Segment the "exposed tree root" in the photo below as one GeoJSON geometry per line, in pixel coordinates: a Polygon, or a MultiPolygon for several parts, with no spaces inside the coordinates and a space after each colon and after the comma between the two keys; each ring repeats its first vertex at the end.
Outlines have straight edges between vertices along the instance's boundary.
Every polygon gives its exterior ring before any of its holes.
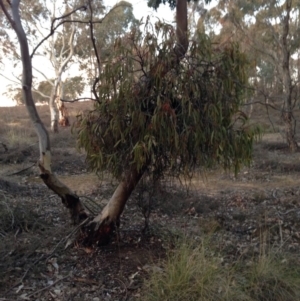
{"type": "Polygon", "coordinates": [[[84,234],[83,245],[88,246],[95,245],[99,246],[103,246],[109,244],[115,232],[116,228],[116,223],[105,223],[99,224],[93,221],[91,221],[84,229],[84,234]]]}

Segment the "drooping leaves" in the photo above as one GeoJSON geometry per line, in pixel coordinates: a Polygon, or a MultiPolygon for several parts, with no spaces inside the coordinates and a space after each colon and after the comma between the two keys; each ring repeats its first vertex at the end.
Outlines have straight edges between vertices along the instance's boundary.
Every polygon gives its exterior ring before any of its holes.
{"type": "Polygon", "coordinates": [[[110,170],[114,176],[118,177],[133,164],[139,168],[149,167],[152,172],[158,176],[170,171],[172,175],[188,175],[196,167],[210,167],[216,164],[221,164],[226,168],[233,167],[237,172],[242,164],[249,164],[251,160],[253,139],[260,129],[248,127],[247,117],[239,111],[239,106],[243,102],[247,77],[247,59],[236,44],[229,44],[218,50],[213,48],[207,36],[200,34],[190,46],[187,56],[175,67],[162,77],[153,75],[162,62],[167,65],[172,59],[171,54],[175,44],[173,27],[158,22],[151,31],[150,24],[145,23],[145,34],[137,30],[133,31],[126,38],[116,41],[114,51],[107,60],[100,76],[99,102],[95,104],[94,110],[79,115],[77,124],[78,138],[78,145],[86,150],[88,163],[96,171],[110,170]]]}

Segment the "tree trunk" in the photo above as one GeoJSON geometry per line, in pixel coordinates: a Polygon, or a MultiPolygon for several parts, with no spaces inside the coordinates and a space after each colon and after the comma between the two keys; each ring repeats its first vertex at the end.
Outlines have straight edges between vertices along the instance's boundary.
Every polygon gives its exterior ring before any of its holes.
{"type": "Polygon", "coordinates": [[[51,93],[49,101],[50,116],[51,124],[51,130],[53,133],[57,133],[58,131],[58,120],[59,116],[55,100],[56,100],[56,87],[54,86],[51,91],[51,93]]]}
{"type": "Polygon", "coordinates": [[[282,117],[283,120],[285,124],[285,126],[286,140],[290,151],[293,152],[297,151],[298,147],[298,145],[295,138],[295,122],[291,111],[287,112],[283,112],[282,117]]]}
{"type": "Polygon", "coordinates": [[[59,125],[63,127],[67,127],[71,125],[70,124],[68,113],[67,107],[64,104],[64,103],[59,100],[58,102],[59,118],[59,125]]]}
{"type": "Polygon", "coordinates": [[[22,66],[22,92],[25,104],[30,118],[33,124],[39,139],[40,159],[38,164],[41,172],[41,177],[47,186],[60,196],[65,206],[69,209],[73,221],[77,223],[88,216],[78,197],[65,185],[57,179],[55,175],[51,171],[51,153],[49,135],[37,112],[32,95],[32,67],[27,38],[21,23],[19,12],[19,0],[12,0],[11,3],[12,16],[9,14],[4,5],[3,0],[0,0],[0,6],[2,9],[13,29],[16,33],[20,46],[22,66]]]}
{"type": "Polygon", "coordinates": [[[290,53],[287,40],[289,33],[289,25],[292,0],[287,0],[285,4],[286,8],[286,14],[283,19],[282,47],[282,63],[283,81],[285,93],[284,94],[284,104],[282,114],[282,118],[285,125],[286,136],[286,140],[290,151],[294,152],[298,149],[298,145],[295,138],[295,129],[293,113],[292,94],[292,85],[290,65],[290,53]]]}
{"type": "Polygon", "coordinates": [[[103,209],[101,213],[97,216],[94,219],[88,226],[87,230],[88,234],[84,242],[84,243],[89,245],[93,244],[102,245],[107,244],[110,240],[111,235],[116,225],[118,226],[120,217],[124,209],[125,205],[131,194],[144,174],[145,168],[139,170],[134,166],[126,173],[124,175],[108,203],[103,209]]]}
{"type": "MultiPolygon", "coordinates": [[[[124,209],[126,203],[129,197],[141,178],[147,166],[145,166],[140,170],[133,166],[129,171],[125,172],[123,178],[114,193],[112,197],[99,215],[95,217],[93,221],[89,224],[87,236],[84,243],[91,244],[95,243],[99,245],[108,243],[114,228],[119,222],[120,217],[124,209]]],[[[170,55],[172,59],[168,62],[162,61],[151,67],[148,76],[150,80],[143,87],[140,92],[143,96],[151,84],[155,84],[156,78],[160,78],[166,75],[166,73],[176,66],[184,56],[188,48],[187,27],[187,0],[177,0],[176,5],[176,35],[177,41],[175,47],[170,55]]]]}
{"type": "MultiPolygon", "coordinates": [[[[70,37],[68,43],[69,49],[67,57],[64,60],[65,51],[61,51],[59,59],[57,60],[54,53],[52,53],[52,57],[54,61],[53,64],[55,67],[56,79],[54,85],[52,89],[49,103],[51,119],[51,131],[55,133],[58,132],[58,124],[65,126],[69,125],[69,121],[66,108],[62,104],[60,100],[60,93],[62,90],[62,75],[71,59],[74,53],[74,39],[76,28],[74,24],[75,23],[71,23],[72,29],[70,37]]],[[[73,20],[73,14],[69,17],[73,20]]],[[[53,14],[53,18],[55,17],[53,14]]],[[[54,43],[53,48],[54,50],[54,43]]],[[[54,9],[53,12],[54,14],[54,9]]]]}
{"type": "Polygon", "coordinates": [[[65,104],[60,100],[64,98],[64,83],[61,81],[60,85],[59,94],[61,96],[57,97],[56,102],[58,108],[59,116],[59,125],[63,127],[71,126],[70,125],[70,124],[67,107],[66,108],[65,104]]]}

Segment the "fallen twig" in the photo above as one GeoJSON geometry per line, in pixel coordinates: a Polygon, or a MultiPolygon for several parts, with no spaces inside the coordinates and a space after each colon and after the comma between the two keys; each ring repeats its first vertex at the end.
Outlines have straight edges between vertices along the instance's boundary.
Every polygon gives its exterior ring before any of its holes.
{"type": "Polygon", "coordinates": [[[60,244],[64,242],[68,239],[75,233],[86,223],[89,221],[89,218],[88,218],[83,221],[83,222],[78,225],[73,229],[72,230],[68,235],[60,240],[53,249],[46,259],[47,262],[50,258],[51,258],[53,254],[60,244]]]}
{"type": "Polygon", "coordinates": [[[50,288],[60,282],[72,276],[71,274],[70,274],[66,276],[53,282],[52,284],[48,285],[48,286],[38,290],[26,296],[28,298],[37,294],[50,288]]]}
{"type": "Polygon", "coordinates": [[[88,279],[79,277],[75,277],[71,280],[78,282],[80,282],[90,284],[99,285],[99,282],[91,279],[88,279]]]}
{"type": "Polygon", "coordinates": [[[19,171],[9,174],[5,175],[7,176],[11,176],[15,175],[20,174],[25,171],[31,168],[35,165],[37,164],[35,163],[30,166],[19,171]]]}

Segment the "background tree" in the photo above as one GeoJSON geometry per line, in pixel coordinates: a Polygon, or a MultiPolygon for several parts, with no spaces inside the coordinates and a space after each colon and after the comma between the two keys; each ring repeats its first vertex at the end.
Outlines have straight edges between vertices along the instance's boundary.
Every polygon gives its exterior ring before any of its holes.
{"type": "MultiPolygon", "coordinates": [[[[95,80],[99,75],[101,66],[99,65],[105,64],[105,60],[108,54],[114,50],[114,45],[115,39],[123,36],[134,27],[138,26],[138,20],[134,17],[132,4],[126,1],[120,1],[110,9],[105,11],[104,17],[100,19],[95,17],[99,16],[93,12],[94,16],[93,19],[97,21],[101,20],[101,24],[93,24],[93,37],[91,35],[90,29],[86,29],[86,24],[79,24],[80,30],[86,32],[86,34],[81,34],[78,38],[78,42],[75,48],[75,51],[78,57],[78,63],[81,69],[88,78],[89,85],[94,94],[93,97],[97,94],[95,86],[95,80]],[[91,42],[91,38],[93,39],[94,46],[91,42]],[[96,48],[97,54],[94,52],[96,48]]],[[[88,23],[89,14],[86,14],[82,19],[88,23]]]]}
{"type": "Polygon", "coordinates": [[[262,96],[268,94],[267,99],[271,99],[273,94],[282,101],[271,104],[281,112],[281,118],[285,126],[285,136],[288,147],[291,151],[295,151],[298,147],[295,136],[295,121],[293,113],[297,100],[296,86],[298,81],[295,70],[293,67],[293,57],[297,52],[299,48],[299,27],[295,26],[297,19],[296,17],[300,2],[288,0],[286,1],[256,1],[252,2],[240,0],[242,1],[219,1],[218,5],[206,16],[207,19],[215,21],[222,26],[219,36],[222,39],[231,35],[233,39],[239,39],[244,48],[248,50],[253,66],[252,77],[257,79],[256,83],[261,82],[255,87],[260,87],[262,96]]]}
{"type": "MultiPolygon", "coordinates": [[[[64,100],[73,100],[80,97],[84,90],[86,85],[85,79],[81,76],[76,76],[74,77],[70,77],[61,82],[61,89],[59,89],[60,93],[60,98],[64,100]]],[[[42,81],[36,84],[36,87],[32,90],[34,102],[43,102],[49,100],[51,92],[53,86],[52,83],[56,80],[51,78],[48,80],[42,81]]],[[[22,91],[20,88],[16,88],[15,85],[19,83],[15,82],[14,84],[11,84],[6,93],[7,96],[12,98],[17,104],[24,104],[24,100],[22,95],[22,91]]]]}

